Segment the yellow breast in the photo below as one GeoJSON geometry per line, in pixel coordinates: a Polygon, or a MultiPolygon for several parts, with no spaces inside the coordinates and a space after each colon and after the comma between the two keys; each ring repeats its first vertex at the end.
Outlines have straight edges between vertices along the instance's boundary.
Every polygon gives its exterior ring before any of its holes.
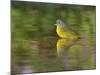
{"type": "Polygon", "coordinates": [[[59,37],[64,38],[72,39],[73,40],[78,39],[78,36],[74,34],[72,34],[72,33],[68,31],[63,29],[62,27],[58,26],[57,27],[56,31],[59,37]]]}

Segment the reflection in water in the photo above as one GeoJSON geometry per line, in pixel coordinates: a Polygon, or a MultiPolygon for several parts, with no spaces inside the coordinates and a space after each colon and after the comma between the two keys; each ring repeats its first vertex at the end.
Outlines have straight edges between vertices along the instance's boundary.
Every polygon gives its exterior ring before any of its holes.
{"type": "Polygon", "coordinates": [[[86,40],[82,40],[82,39],[78,41],[71,41],[67,39],[59,39],[57,42],[57,54],[58,56],[61,60],[64,67],[64,70],[79,70],[90,69],[94,69],[95,67],[95,52],[92,46],[91,45],[90,46],[88,42],[87,45],[85,42],[85,45],[83,41],[87,41],[86,40]]]}
{"type": "MultiPolygon", "coordinates": [[[[69,53],[69,49],[77,41],[73,41],[68,39],[60,39],[57,41],[57,55],[58,55],[58,57],[60,57],[61,61],[62,61],[64,68],[64,70],[71,70],[71,66],[73,61],[70,60],[74,59],[71,57],[71,54],[69,53]],[[71,61],[71,62],[70,61],[71,61]]],[[[73,57],[75,57],[74,55],[73,57]]]]}
{"type": "MultiPolygon", "coordinates": [[[[63,71],[75,70],[90,69],[94,69],[95,67],[95,48],[93,48],[87,41],[87,44],[83,42],[87,40],[70,41],[69,39],[58,39],[57,41],[57,38],[46,38],[42,39],[44,38],[36,40],[29,42],[31,41],[24,41],[23,45],[19,45],[18,50],[16,47],[16,51],[18,51],[13,53],[15,53],[13,58],[15,58],[11,61],[15,61],[12,64],[14,63],[14,65],[12,65],[12,73],[31,73],[46,72],[63,71]],[[15,55],[18,54],[20,55],[15,55]]],[[[19,43],[21,43],[20,41],[19,43]]]]}
{"type": "Polygon", "coordinates": [[[65,50],[67,50],[71,45],[75,43],[76,42],[68,39],[59,39],[57,42],[57,52],[58,56],[65,50]]]}

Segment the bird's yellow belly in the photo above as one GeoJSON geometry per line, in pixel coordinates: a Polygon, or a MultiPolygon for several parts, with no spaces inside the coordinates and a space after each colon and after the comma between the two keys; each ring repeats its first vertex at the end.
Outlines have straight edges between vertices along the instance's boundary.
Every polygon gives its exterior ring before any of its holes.
{"type": "Polygon", "coordinates": [[[64,31],[62,28],[58,27],[57,27],[56,31],[59,37],[63,38],[72,39],[73,40],[78,39],[78,36],[77,35],[73,35],[73,34],[67,31],[64,31]]]}
{"type": "Polygon", "coordinates": [[[62,30],[57,30],[58,37],[59,36],[63,38],[68,38],[68,33],[66,32],[60,31],[62,30]]]}

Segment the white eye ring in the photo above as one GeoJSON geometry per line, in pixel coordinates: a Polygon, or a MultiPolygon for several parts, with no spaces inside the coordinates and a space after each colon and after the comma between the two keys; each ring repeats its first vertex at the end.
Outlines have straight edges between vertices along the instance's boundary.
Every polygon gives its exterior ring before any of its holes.
{"type": "Polygon", "coordinates": [[[56,23],[61,25],[65,25],[63,21],[59,19],[56,21],[56,23]]]}

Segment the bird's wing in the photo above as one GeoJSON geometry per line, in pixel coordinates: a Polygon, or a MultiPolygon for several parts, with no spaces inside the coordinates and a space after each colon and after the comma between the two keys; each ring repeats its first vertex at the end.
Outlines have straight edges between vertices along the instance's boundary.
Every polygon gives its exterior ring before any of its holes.
{"type": "Polygon", "coordinates": [[[81,35],[79,33],[74,30],[68,25],[64,27],[64,31],[67,32],[68,32],[74,35],[81,35]]]}

